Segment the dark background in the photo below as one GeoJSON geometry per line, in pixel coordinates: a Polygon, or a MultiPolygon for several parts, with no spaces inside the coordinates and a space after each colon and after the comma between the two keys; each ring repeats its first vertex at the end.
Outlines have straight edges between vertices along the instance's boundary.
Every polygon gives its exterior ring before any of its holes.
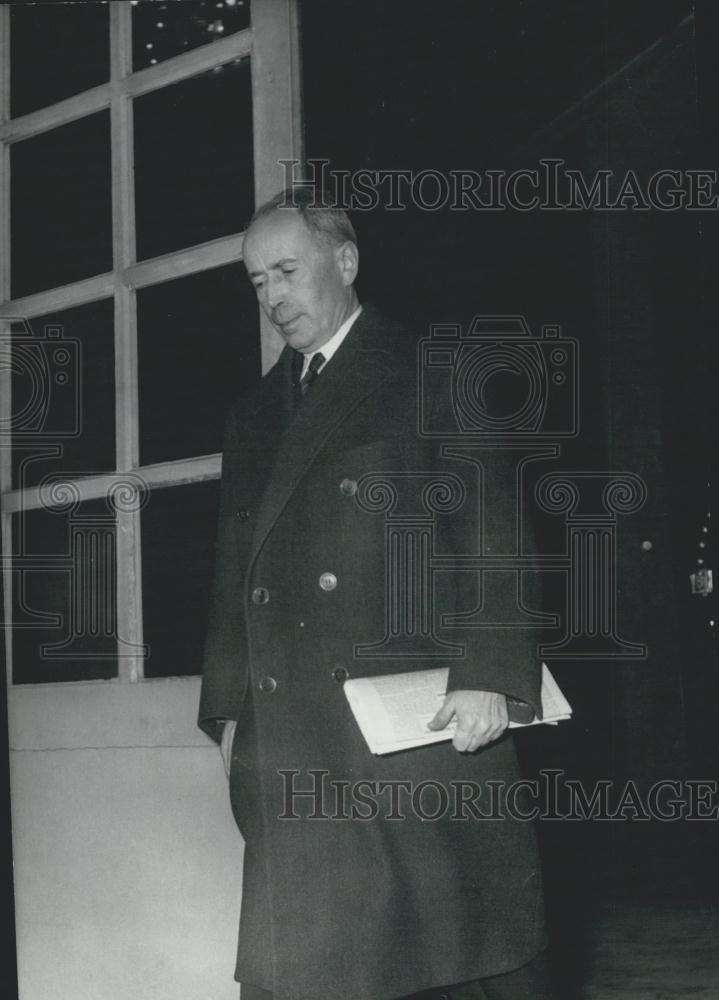
{"type": "MultiPolygon", "coordinates": [[[[706,483],[716,471],[716,212],[429,212],[414,208],[392,212],[353,213],[361,247],[360,294],[425,336],[433,322],[467,325],[476,314],[523,314],[536,335],[543,323],[557,323],[581,348],[581,436],[563,451],[565,468],[635,471],[650,488],[644,508],[619,522],[620,634],[650,647],[648,661],[549,662],[576,710],[572,722],[519,737],[526,770],[557,767],[586,782],[634,780],[644,790],[660,778],[717,778],[719,689],[714,631],[708,624],[719,612],[715,598],[691,597],[688,584],[712,498],[706,483]]],[[[306,154],[340,170],[537,168],[540,157],[560,157],[589,176],[606,167],[620,178],[630,167],[644,180],[656,169],[717,169],[717,13],[713,2],[669,0],[453,0],[442,4],[425,0],[307,0],[301,5],[306,154]]],[[[247,67],[239,66],[136,102],[137,205],[140,259],[238,230],[250,210],[250,147],[247,67]],[[185,127],[201,137],[189,147],[180,140],[185,127]]],[[[223,408],[239,385],[259,376],[256,329],[241,268],[231,267],[143,292],[140,317],[142,451],[147,461],[169,460],[180,439],[162,429],[187,424],[186,390],[203,416],[188,447],[194,455],[219,450],[223,408]],[[168,322],[178,343],[172,380],[161,377],[168,322]],[[191,346],[197,332],[212,348],[199,368],[191,346]],[[207,364],[212,378],[192,379],[207,364]]],[[[543,824],[539,829],[545,859],[551,932],[560,945],[566,997],[582,973],[584,930],[599,902],[608,898],[684,901],[719,898],[715,823],[543,824]]],[[[13,149],[14,295],[103,272],[111,258],[106,116],[101,113],[13,149]]],[[[106,80],[106,14],[99,4],[14,6],[13,114],[20,114],[106,80]]],[[[165,607],[148,608],[156,655],[148,675],[177,671],[171,611],[187,607],[184,648],[193,649],[204,625],[190,613],[209,573],[204,534],[196,540],[197,564],[173,569],[175,589],[165,607]]],[[[206,522],[213,498],[194,486],[183,496],[189,516],[161,490],[143,515],[150,583],[166,578],[177,519],[206,522]]],[[[88,433],[73,456],[73,471],[113,467],[111,445],[88,433]]],[[[196,41],[205,3],[182,3],[169,55],[196,41]]],[[[148,64],[143,39],[153,31],[157,5],[138,6],[135,68],[148,64]]],[[[107,333],[100,303],[97,317],[64,317],[78,337],[88,324],[107,333]]],[[[98,360],[91,382],[111,378],[112,366],[98,360]]],[[[246,15],[237,8],[226,30],[241,29],[246,15]]],[[[14,957],[3,965],[9,997],[14,957]]],[[[707,566],[717,548],[708,534],[707,566]]],[[[5,767],[0,791],[8,802],[5,767]]]]}
{"type": "MultiPolygon", "coordinates": [[[[522,733],[518,740],[528,774],[556,766],[591,787],[596,780],[632,781],[644,792],[659,779],[716,779],[719,769],[716,733],[719,680],[715,635],[716,597],[690,596],[689,577],[699,556],[712,566],[710,522],[712,470],[716,474],[716,376],[714,339],[716,212],[515,212],[389,211],[354,212],[361,248],[360,293],[426,336],[432,323],[468,324],[476,314],[523,314],[536,335],[543,323],[560,323],[564,335],[577,338],[581,352],[581,435],[563,449],[562,468],[636,472],[649,486],[644,509],[619,521],[619,633],[625,639],[648,644],[648,660],[548,661],[574,707],[574,719],[552,731],[522,733]]],[[[643,180],[659,169],[716,168],[717,14],[710,4],[679,2],[596,2],[396,3],[314,0],[302,4],[306,156],[330,161],[331,170],[434,170],[536,168],[540,157],[560,157],[590,177],[601,168],[620,178],[631,168],[643,180]]],[[[550,925],[564,997],[571,997],[584,971],[586,936],[597,906],[607,899],[680,903],[719,899],[715,822],[652,822],[540,823],[550,925]]]]}

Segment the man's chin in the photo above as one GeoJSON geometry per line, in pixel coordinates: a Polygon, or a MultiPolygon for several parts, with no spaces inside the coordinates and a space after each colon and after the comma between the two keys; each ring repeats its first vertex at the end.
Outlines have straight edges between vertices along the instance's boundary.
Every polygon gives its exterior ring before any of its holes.
{"type": "Polygon", "coordinates": [[[312,337],[300,328],[296,328],[290,329],[286,327],[279,330],[287,344],[296,350],[302,351],[310,345],[312,337]]]}

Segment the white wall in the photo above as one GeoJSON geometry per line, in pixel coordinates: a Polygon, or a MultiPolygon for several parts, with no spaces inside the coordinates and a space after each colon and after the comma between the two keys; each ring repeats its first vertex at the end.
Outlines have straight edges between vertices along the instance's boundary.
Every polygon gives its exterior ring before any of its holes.
{"type": "Polygon", "coordinates": [[[12,813],[20,1000],[238,1000],[239,990],[233,976],[241,886],[242,843],[229,808],[226,780],[217,748],[195,728],[199,680],[174,678],[131,684],[100,682],[19,687],[9,691],[12,813]]]}

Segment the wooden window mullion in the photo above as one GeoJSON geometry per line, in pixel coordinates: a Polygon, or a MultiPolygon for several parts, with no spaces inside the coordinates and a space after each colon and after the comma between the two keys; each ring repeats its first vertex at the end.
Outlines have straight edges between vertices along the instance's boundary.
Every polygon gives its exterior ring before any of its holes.
{"type": "MultiPolygon", "coordinates": [[[[135,221],[133,105],[123,83],[132,72],[132,7],[127,4],[111,4],[110,9],[110,41],[112,210],[114,295],[116,466],[120,481],[123,474],[139,465],[139,415],[136,293],[125,278],[127,268],[134,264],[136,252],[135,221]]],[[[143,659],[139,652],[142,642],[141,525],[139,503],[116,511],[116,546],[117,623],[119,642],[118,672],[120,681],[137,681],[143,677],[143,659]]]]}
{"type": "MultiPolygon", "coordinates": [[[[9,300],[11,295],[10,216],[10,144],[0,139],[0,303],[9,300]]],[[[0,364],[0,495],[11,489],[11,456],[8,437],[11,417],[11,373],[9,364],[0,364]]],[[[0,127],[4,126],[10,116],[10,6],[4,3],[0,8],[0,127]]],[[[12,615],[12,575],[8,555],[12,550],[12,515],[4,511],[0,516],[0,529],[2,550],[6,558],[2,561],[3,583],[3,622],[10,623],[12,615]]],[[[4,634],[8,686],[12,680],[12,653],[11,630],[6,623],[4,634]]],[[[4,354],[9,351],[9,324],[4,324],[0,318],[0,349],[4,354]]]]}

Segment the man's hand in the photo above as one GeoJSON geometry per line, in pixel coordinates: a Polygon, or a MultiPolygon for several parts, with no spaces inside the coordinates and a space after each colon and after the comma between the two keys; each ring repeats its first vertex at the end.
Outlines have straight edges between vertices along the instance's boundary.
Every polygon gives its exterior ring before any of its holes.
{"type": "Polygon", "coordinates": [[[228,778],[230,774],[231,758],[233,740],[237,723],[235,720],[226,720],[224,726],[220,746],[220,750],[226,774],[228,778]]]}
{"type": "Polygon", "coordinates": [[[474,690],[464,690],[447,693],[443,705],[429,724],[429,729],[438,730],[444,728],[456,714],[457,728],[452,742],[455,749],[461,752],[473,752],[498,738],[507,728],[509,722],[505,695],[500,693],[474,690]]]}

